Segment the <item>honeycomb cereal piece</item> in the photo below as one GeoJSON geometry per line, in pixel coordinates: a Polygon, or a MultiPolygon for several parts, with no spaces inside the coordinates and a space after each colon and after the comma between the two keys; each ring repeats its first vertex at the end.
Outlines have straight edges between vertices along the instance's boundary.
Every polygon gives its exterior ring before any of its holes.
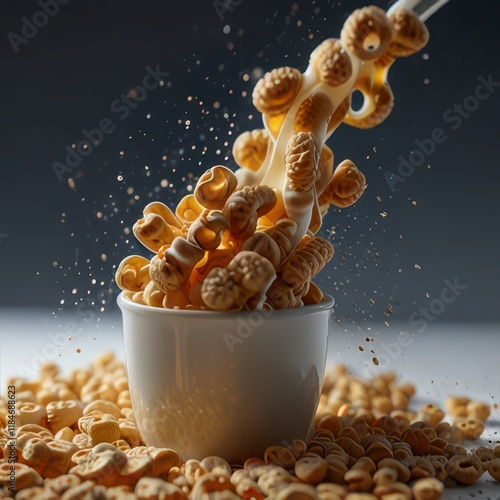
{"type": "Polygon", "coordinates": [[[393,28],[392,38],[387,49],[387,54],[392,57],[405,57],[411,55],[425,47],[429,38],[429,33],[425,25],[415,13],[410,10],[400,8],[392,11],[388,16],[393,28]]]}
{"type": "Polygon", "coordinates": [[[366,181],[364,176],[350,160],[345,160],[337,166],[330,182],[322,193],[321,198],[338,207],[345,208],[355,203],[360,198],[364,191],[366,186],[366,181]]]}
{"type": "Polygon", "coordinates": [[[280,251],[280,265],[285,261],[292,251],[291,239],[294,235],[296,233],[297,227],[296,223],[288,219],[279,219],[272,226],[267,228],[262,231],[270,236],[276,243],[280,251]]]}
{"type": "Polygon", "coordinates": [[[177,291],[188,279],[195,265],[203,258],[205,251],[198,246],[191,243],[181,237],[177,237],[169,248],[159,252],[158,255],[152,258],[149,271],[151,278],[158,289],[165,293],[177,291]]]}
{"type": "Polygon", "coordinates": [[[194,192],[194,196],[200,205],[211,210],[221,210],[229,197],[235,190],[238,182],[236,177],[233,172],[226,167],[218,165],[208,170],[201,176],[196,185],[194,192]]]}
{"type": "Polygon", "coordinates": [[[269,145],[269,133],[264,129],[257,129],[244,132],[238,136],[233,144],[232,152],[234,159],[239,166],[243,167],[255,172],[259,170],[265,160],[269,145]]]}
{"type": "Polygon", "coordinates": [[[297,69],[288,67],[281,67],[273,70],[267,73],[259,80],[254,88],[252,96],[253,103],[259,112],[272,116],[285,113],[290,108],[302,85],[302,74],[297,69]]]}
{"type": "Polygon", "coordinates": [[[120,289],[133,292],[143,291],[146,286],[151,280],[149,273],[150,261],[142,256],[136,255],[131,255],[122,260],[115,274],[115,281],[120,289]]]}
{"type": "Polygon", "coordinates": [[[201,248],[206,251],[217,249],[221,243],[222,239],[222,233],[230,228],[230,224],[227,218],[221,211],[215,210],[205,210],[190,226],[186,237],[187,241],[201,248]]]}
{"type": "Polygon", "coordinates": [[[363,60],[367,61],[379,58],[387,50],[392,38],[392,26],[385,12],[377,6],[368,6],[354,11],[345,22],[341,32],[341,38],[342,46],[357,57],[363,60]]]}
{"type": "Polygon", "coordinates": [[[257,224],[258,218],[266,214],[275,206],[277,199],[275,192],[271,188],[261,185],[253,187],[245,186],[244,188],[233,193],[227,201],[223,209],[224,214],[230,222],[230,226],[231,236],[239,240],[245,240],[255,232],[257,224]]]}

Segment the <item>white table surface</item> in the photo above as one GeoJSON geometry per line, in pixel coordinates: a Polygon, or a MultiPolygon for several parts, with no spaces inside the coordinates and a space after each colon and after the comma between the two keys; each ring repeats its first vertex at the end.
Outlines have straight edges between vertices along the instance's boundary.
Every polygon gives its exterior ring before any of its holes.
{"type": "MultiPolygon", "coordinates": [[[[444,407],[444,399],[450,395],[463,395],[500,406],[500,324],[452,324],[436,321],[419,333],[407,324],[373,325],[331,324],[327,365],[345,363],[354,374],[369,376],[379,371],[395,371],[401,380],[414,383],[418,389],[411,405],[416,409],[430,401],[444,407]],[[379,367],[374,366],[372,356],[379,358],[379,367]],[[366,336],[374,341],[365,341],[366,336]]],[[[7,377],[26,375],[34,379],[41,359],[56,361],[65,373],[74,367],[85,367],[101,352],[111,351],[123,359],[121,318],[117,316],[90,317],[86,320],[71,314],[54,315],[48,310],[0,310],[0,390],[4,394],[7,377]]],[[[472,486],[445,490],[445,499],[467,499],[474,498],[500,500],[500,484],[485,474],[479,482],[472,486]]],[[[485,434],[472,446],[500,444],[500,409],[493,409],[485,434]]]]}

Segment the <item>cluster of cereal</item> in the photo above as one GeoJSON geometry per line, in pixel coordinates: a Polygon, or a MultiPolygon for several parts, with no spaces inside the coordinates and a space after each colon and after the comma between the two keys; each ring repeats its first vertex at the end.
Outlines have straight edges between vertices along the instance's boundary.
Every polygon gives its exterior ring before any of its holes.
{"type": "Polygon", "coordinates": [[[444,413],[434,405],[426,405],[417,413],[407,410],[414,388],[409,384],[397,384],[393,375],[385,374],[366,382],[349,376],[344,369],[338,367],[327,376],[315,423],[316,433],[310,442],[295,440],[289,445],[270,446],[261,457],[249,458],[244,464],[230,465],[220,456],[182,462],[176,451],[165,448],[145,447],[138,433],[131,408],[123,364],[110,355],[101,355],[88,370],[75,370],[68,378],[62,377],[54,364],[45,365],[38,381],[12,380],[8,384],[16,386],[16,414],[15,465],[10,464],[12,437],[7,431],[7,401],[0,398],[0,497],[14,497],[18,499],[73,500],[86,498],[113,499],[234,499],[314,500],[439,499],[445,486],[474,483],[486,471],[500,482],[500,448],[479,447],[469,452],[459,444],[466,437],[476,439],[484,428],[474,417],[488,418],[490,408],[485,404],[454,398],[447,402],[459,419],[454,426],[442,421],[444,413]],[[15,468],[15,491],[9,490],[11,466],[15,468]]]}
{"type": "Polygon", "coordinates": [[[363,175],[350,160],[344,160],[334,170],[334,154],[324,142],[342,122],[361,128],[372,127],[382,122],[392,110],[393,96],[387,81],[388,70],[396,58],[413,54],[427,44],[428,33],[424,24],[413,12],[397,7],[388,15],[378,7],[370,6],[355,11],[346,21],[339,39],[328,39],[313,51],[307,70],[303,73],[292,67],[277,68],[267,74],[255,85],[252,102],[263,117],[264,128],[241,134],[233,144],[233,157],[240,167],[235,174],[224,166],[215,166],[201,176],[193,193],[183,198],[174,213],[163,203],[153,202],[144,209],[143,217],[133,227],[134,236],[156,255],[150,260],[135,254],[123,260],[116,273],[116,282],[134,302],[156,307],[191,309],[233,310],[261,308],[291,308],[320,301],[324,296],[311,280],[333,256],[333,248],[327,241],[315,235],[330,205],[346,207],[356,202],[364,191],[366,183],[363,175]],[[351,106],[351,95],[356,89],[364,95],[364,105],[355,112],[351,106]]]}

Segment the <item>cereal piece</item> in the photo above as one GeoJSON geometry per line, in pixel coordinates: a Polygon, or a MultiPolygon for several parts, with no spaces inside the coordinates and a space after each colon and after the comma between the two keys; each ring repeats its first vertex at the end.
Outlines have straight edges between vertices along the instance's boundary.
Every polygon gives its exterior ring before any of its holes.
{"type": "Polygon", "coordinates": [[[421,408],[418,414],[418,419],[424,421],[428,425],[433,428],[437,426],[443,419],[445,415],[443,411],[435,405],[431,404],[428,404],[421,408]]]}
{"type": "Polygon", "coordinates": [[[216,456],[210,456],[204,458],[200,463],[201,466],[209,472],[213,472],[215,475],[219,475],[222,473],[227,476],[231,478],[232,471],[231,467],[227,461],[220,457],[216,456]]]}
{"type": "Polygon", "coordinates": [[[276,242],[268,233],[261,231],[256,231],[253,235],[248,238],[243,244],[241,248],[242,251],[252,251],[269,260],[275,269],[278,268],[281,262],[282,253],[276,242]]]}
{"type": "Polygon", "coordinates": [[[124,390],[119,393],[117,400],[117,404],[120,408],[123,414],[123,409],[128,408],[132,408],[131,398],[129,390],[124,390]]]}
{"type": "Polygon", "coordinates": [[[37,500],[59,500],[60,497],[53,491],[45,489],[40,486],[34,486],[20,491],[15,498],[19,500],[32,500],[30,499],[37,500]]]}
{"type": "Polygon", "coordinates": [[[347,489],[343,486],[338,484],[328,483],[322,483],[317,485],[316,489],[318,496],[319,500],[340,500],[344,499],[347,494],[347,489]]]}
{"type": "Polygon", "coordinates": [[[475,457],[481,464],[484,472],[486,472],[491,464],[496,458],[494,454],[493,455],[493,450],[484,446],[481,446],[476,449],[471,449],[471,455],[475,457]]]}
{"type": "Polygon", "coordinates": [[[48,428],[54,435],[60,430],[66,427],[70,427],[74,425],[82,415],[82,410],[77,400],[68,400],[66,401],[54,401],[49,403],[46,407],[48,422],[48,428]]]}
{"type": "Polygon", "coordinates": [[[183,236],[182,225],[169,208],[161,202],[152,202],[145,207],[143,213],[144,217],[138,220],[133,226],[133,232],[135,236],[145,247],[156,253],[160,247],[171,243],[178,236],[183,236]]]}
{"type": "Polygon", "coordinates": [[[268,150],[269,138],[268,132],[264,129],[257,129],[250,132],[248,131],[244,132],[237,137],[233,144],[232,152],[234,159],[239,166],[249,169],[255,172],[259,170],[265,159],[268,150]]]}
{"type": "Polygon", "coordinates": [[[491,413],[491,409],[489,404],[476,401],[471,401],[467,403],[466,408],[467,414],[467,418],[471,418],[478,419],[484,422],[487,420],[491,413]]]}
{"type": "Polygon", "coordinates": [[[136,255],[131,255],[122,260],[115,274],[115,280],[119,288],[123,290],[135,292],[142,291],[151,280],[149,273],[150,261],[142,256],[136,255]]]}
{"type": "Polygon", "coordinates": [[[83,410],[82,414],[87,415],[94,411],[98,411],[102,413],[111,414],[116,420],[122,416],[120,408],[115,404],[109,401],[104,400],[100,399],[90,402],[92,403],[87,404],[83,410]]]}
{"type": "Polygon", "coordinates": [[[75,433],[70,427],[65,427],[61,429],[54,436],[56,440],[62,440],[70,442],[72,442],[76,434],[75,433]]]}
{"type": "Polygon", "coordinates": [[[434,467],[431,462],[427,459],[423,457],[418,456],[414,456],[410,464],[410,470],[412,479],[418,479],[430,477],[435,477],[436,472],[434,467]]]}
{"type": "Polygon", "coordinates": [[[236,188],[237,184],[237,179],[233,172],[226,167],[218,165],[213,167],[205,172],[198,181],[194,191],[194,195],[199,204],[208,209],[215,210],[221,210],[224,206],[227,200],[236,188]]]}
{"type": "Polygon", "coordinates": [[[485,427],[484,423],[480,420],[476,418],[469,418],[462,421],[457,422],[456,426],[462,431],[465,438],[468,439],[475,439],[479,438],[484,431],[485,427]]]}
{"type": "Polygon", "coordinates": [[[205,250],[215,250],[221,243],[221,238],[223,231],[230,229],[230,223],[223,213],[217,210],[205,210],[190,226],[186,237],[187,241],[205,250]]]}
{"type": "Polygon", "coordinates": [[[500,481],[500,458],[496,458],[496,459],[492,461],[489,465],[488,470],[489,473],[495,480],[500,481]]]}
{"type": "MultiPolygon", "coordinates": [[[[257,483],[262,492],[269,496],[275,495],[286,488],[290,483],[298,481],[281,467],[274,465],[269,465],[262,469],[262,473],[258,479],[257,483]]],[[[250,477],[252,477],[252,473],[250,473],[250,477]]]]}
{"type": "Polygon", "coordinates": [[[285,261],[292,251],[291,237],[296,233],[297,227],[296,223],[288,219],[280,219],[275,222],[274,225],[263,230],[263,232],[269,235],[276,243],[280,251],[280,266],[285,261]]]}
{"type": "Polygon", "coordinates": [[[275,500],[317,500],[318,498],[315,487],[311,485],[298,483],[292,483],[280,491],[277,496],[275,500]]]}
{"type": "Polygon", "coordinates": [[[392,468],[397,471],[398,477],[397,482],[405,483],[409,481],[411,476],[411,473],[408,467],[394,458],[386,458],[382,460],[377,464],[378,470],[387,467],[392,468]]]}
{"type": "Polygon", "coordinates": [[[320,81],[334,87],[341,85],[348,81],[352,74],[352,63],[347,53],[343,48],[339,39],[330,38],[323,41],[312,53],[310,59],[310,63],[317,71],[320,81]]]}
{"type": "Polygon", "coordinates": [[[81,484],[81,479],[77,476],[73,474],[64,474],[54,478],[45,479],[44,483],[45,489],[49,489],[55,492],[57,495],[62,496],[67,490],[80,484],[81,484]]]}
{"type": "Polygon", "coordinates": [[[366,471],[361,469],[357,469],[352,468],[343,476],[347,484],[347,490],[354,492],[370,492],[372,488],[373,483],[372,476],[366,471]]]}
{"type": "Polygon", "coordinates": [[[323,480],[327,473],[328,469],[328,463],[322,458],[318,456],[304,456],[296,462],[294,470],[297,477],[303,481],[310,484],[317,484],[323,480]]]}
{"type": "Polygon", "coordinates": [[[266,464],[273,463],[278,465],[286,470],[293,470],[296,463],[296,459],[293,453],[288,449],[283,446],[271,446],[266,449],[264,453],[264,460],[266,464]]]}
{"type": "Polygon", "coordinates": [[[464,397],[451,396],[446,399],[445,403],[445,407],[447,412],[448,413],[455,418],[467,418],[467,405],[470,401],[470,398],[464,397]]]}
{"type": "Polygon", "coordinates": [[[33,424],[42,426],[46,423],[47,415],[46,408],[40,404],[28,402],[22,402],[17,404],[15,415],[15,420],[17,428],[26,424],[33,424]]]}
{"type": "Polygon", "coordinates": [[[456,455],[449,458],[445,468],[446,471],[451,478],[465,485],[470,485],[476,482],[483,474],[483,470],[480,462],[476,458],[471,455],[456,455]]]}
{"type": "Polygon", "coordinates": [[[140,500],[150,500],[162,498],[168,498],[174,500],[187,500],[187,495],[178,487],[159,478],[143,477],[138,481],[134,491],[136,497],[140,500]]]}
{"type": "Polygon", "coordinates": [[[345,22],[341,32],[341,40],[343,47],[360,59],[368,61],[379,58],[387,49],[392,37],[392,26],[384,11],[378,7],[374,6],[369,6],[354,11],[345,22]]]}
{"type": "Polygon", "coordinates": [[[94,410],[94,411],[82,417],[78,421],[78,426],[81,432],[86,434],[91,438],[93,447],[94,446],[100,443],[111,443],[121,438],[121,433],[119,424],[116,418],[111,415],[94,410]]]}
{"type": "Polygon", "coordinates": [[[19,463],[10,464],[6,462],[0,463],[0,486],[6,487],[13,486],[18,491],[34,486],[43,486],[43,480],[39,474],[29,466],[19,463]],[[15,480],[15,484],[11,485],[11,472],[13,469],[15,480]]]}
{"type": "Polygon", "coordinates": [[[430,440],[422,430],[414,428],[409,428],[403,432],[401,437],[402,441],[408,443],[411,447],[412,450],[415,455],[427,455],[429,450],[430,440]]]}
{"type": "Polygon", "coordinates": [[[350,206],[356,202],[362,195],[366,187],[366,181],[364,176],[350,160],[345,160],[337,166],[330,182],[322,193],[321,198],[330,203],[338,207],[343,208],[350,206]]]}
{"type": "Polygon", "coordinates": [[[185,225],[188,226],[206,209],[195,199],[194,194],[190,194],[185,196],[179,203],[177,206],[175,214],[178,220],[185,225]]]}
{"type": "Polygon", "coordinates": [[[266,214],[275,206],[277,199],[275,192],[271,188],[261,185],[253,187],[245,186],[243,189],[236,191],[229,197],[223,209],[224,214],[230,222],[230,229],[232,237],[241,240],[245,240],[255,232],[257,224],[258,218],[266,214]]]}
{"type": "Polygon", "coordinates": [[[129,420],[123,419],[119,422],[120,438],[124,440],[133,448],[141,445],[142,439],[135,423],[129,420]]]}
{"type": "MultiPolygon", "coordinates": [[[[320,146],[318,141],[313,133],[309,131],[299,131],[288,141],[285,154],[288,185],[293,191],[308,191],[315,185],[320,155],[320,146]]],[[[321,107],[321,102],[317,104],[321,107]]]]}
{"type": "Polygon", "coordinates": [[[273,70],[267,73],[259,80],[254,88],[252,96],[254,106],[262,113],[268,114],[272,116],[282,114],[288,111],[299,91],[302,84],[302,74],[297,69],[288,67],[281,67],[273,70]]]}
{"type": "Polygon", "coordinates": [[[275,276],[275,271],[271,262],[254,252],[242,251],[236,255],[227,268],[213,268],[205,279],[202,286],[202,297],[205,304],[210,308],[216,310],[239,310],[250,297],[264,295],[275,276]]]}
{"type": "Polygon", "coordinates": [[[154,282],[156,287],[165,293],[176,291],[187,281],[195,265],[203,258],[205,251],[198,246],[191,243],[181,237],[177,237],[173,242],[171,246],[163,251],[160,249],[158,255],[152,258],[149,271],[151,278],[154,282]]]}
{"type": "Polygon", "coordinates": [[[429,33],[425,25],[415,13],[410,10],[399,8],[390,12],[389,16],[393,29],[392,38],[387,49],[387,54],[392,57],[405,57],[415,53],[424,48],[428,41],[429,37],[429,33]]]}

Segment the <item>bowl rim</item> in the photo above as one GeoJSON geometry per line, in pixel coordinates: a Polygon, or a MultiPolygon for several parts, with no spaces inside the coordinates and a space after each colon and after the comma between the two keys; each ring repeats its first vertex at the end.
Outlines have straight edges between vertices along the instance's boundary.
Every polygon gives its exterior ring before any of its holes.
{"type": "Polygon", "coordinates": [[[117,296],[117,303],[121,311],[126,310],[139,314],[149,316],[170,316],[187,318],[220,317],[233,317],[244,316],[259,313],[269,317],[274,317],[287,316],[285,317],[307,315],[317,313],[323,311],[331,311],[334,305],[335,301],[333,297],[329,295],[324,295],[324,299],[318,303],[290,309],[268,310],[270,311],[258,310],[223,311],[203,310],[184,310],[155,307],[135,303],[131,299],[126,296],[127,292],[123,291],[117,296]]]}

